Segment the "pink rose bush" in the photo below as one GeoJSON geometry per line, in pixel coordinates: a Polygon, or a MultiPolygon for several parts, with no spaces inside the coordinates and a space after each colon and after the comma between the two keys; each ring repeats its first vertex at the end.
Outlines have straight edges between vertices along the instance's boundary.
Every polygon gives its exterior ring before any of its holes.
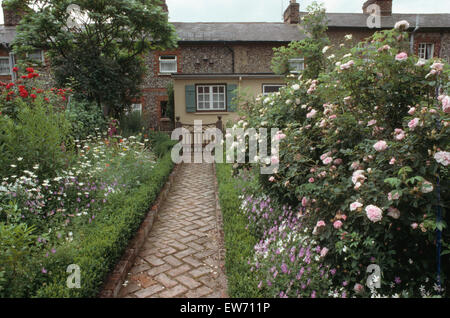
{"type": "MultiPolygon", "coordinates": [[[[264,127],[279,127],[286,136],[280,147],[280,165],[275,177],[280,182],[268,182],[268,177],[261,176],[261,191],[300,212],[304,235],[329,249],[323,261],[332,267],[337,263],[341,266],[331,278],[333,291],[345,292],[346,296],[369,297],[371,290],[362,288],[353,291],[353,286],[364,286],[367,278],[366,269],[371,263],[382,266],[383,277],[379,291],[382,295],[393,295],[407,289],[414,296],[421,296],[420,285],[432,289],[435,273],[428,265],[436,259],[436,227],[438,223],[436,210],[439,205],[444,211],[450,204],[450,187],[448,175],[448,166],[450,162],[449,125],[450,100],[448,96],[450,67],[440,60],[419,61],[418,57],[403,52],[409,44],[403,30],[409,27],[401,22],[396,29],[379,32],[357,47],[348,48],[346,44],[335,48],[335,59],[325,59],[324,68],[317,77],[288,78],[289,86],[299,84],[299,90],[285,90],[274,98],[274,104],[270,107],[260,102],[252,104],[247,113],[251,127],[262,127],[261,122],[270,123],[264,127]],[[300,100],[294,105],[286,106],[285,100],[300,100]],[[418,227],[413,231],[411,227],[415,222],[418,227]],[[288,180],[289,187],[282,186],[288,180]],[[438,87],[440,98],[436,98],[438,87]],[[347,62],[351,55],[352,63],[347,62]]],[[[443,271],[450,278],[450,254],[443,254],[442,259],[443,271]]],[[[444,245],[450,243],[450,233],[444,224],[442,234],[444,245]]],[[[446,224],[450,224],[449,213],[441,214],[446,224]]],[[[250,169],[250,165],[240,165],[238,169],[250,169]]]]}

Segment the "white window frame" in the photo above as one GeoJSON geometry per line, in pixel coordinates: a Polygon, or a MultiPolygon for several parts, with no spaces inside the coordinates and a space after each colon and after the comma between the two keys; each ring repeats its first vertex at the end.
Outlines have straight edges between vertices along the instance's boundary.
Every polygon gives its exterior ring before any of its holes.
{"type": "Polygon", "coordinates": [[[7,75],[11,75],[12,70],[11,67],[11,62],[10,57],[6,56],[2,56],[1,55],[0,60],[5,61],[7,62],[8,66],[8,71],[6,72],[1,72],[0,75],[4,76],[7,75]]]}
{"type": "Polygon", "coordinates": [[[40,49],[37,49],[34,51],[39,52],[40,52],[40,59],[32,59],[30,58],[30,54],[28,53],[26,54],[27,58],[31,59],[33,61],[38,62],[45,63],[44,51],[40,49]]]}
{"type": "Polygon", "coordinates": [[[132,110],[130,111],[131,113],[138,112],[140,113],[138,114],[142,114],[142,104],[132,104],[130,109],[132,110]]]}
{"type": "Polygon", "coordinates": [[[159,57],[159,73],[162,74],[168,75],[173,73],[177,73],[178,71],[177,66],[177,56],[168,55],[164,55],[159,57]],[[174,66],[171,70],[167,71],[163,71],[162,69],[162,65],[165,63],[167,65],[172,64],[173,62],[174,66]]]}
{"type": "Polygon", "coordinates": [[[434,51],[435,47],[434,43],[430,43],[422,42],[424,43],[419,43],[418,50],[418,55],[421,60],[428,60],[433,58],[434,56],[434,51]],[[431,45],[431,49],[430,56],[427,58],[426,59],[427,49],[429,45],[431,45]]]}
{"type": "Polygon", "coordinates": [[[263,84],[262,91],[263,96],[267,96],[267,95],[275,93],[276,92],[266,92],[266,87],[279,87],[278,90],[285,86],[284,84],[263,84]]]}
{"type": "Polygon", "coordinates": [[[196,87],[196,110],[201,112],[202,111],[227,111],[227,86],[223,84],[197,84],[196,87]],[[209,93],[200,93],[199,90],[201,88],[209,88],[209,93]],[[213,90],[215,88],[223,88],[223,93],[214,93],[213,90]],[[219,103],[218,108],[214,108],[214,102],[219,103]],[[219,101],[213,99],[215,95],[219,97],[219,101]],[[201,109],[200,107],[200,102],[204,103],[201,109]],[[221,100],[220,96],[223,96],[223,100],[221,100]],[[208,107],[206,107],[206,103],[209,103],[208,107]],[[199,98],[202,96],[204,98],[199,98]]]}
{"type": "Polygon", "coordinates": [[[297,74],[301,73],[304,69],[304,58],[297,57],[299,58],[292,58],[288,60],[289,66],[289,70],[291,74],[297,74]],[[292,66],[295,65],[295,67],[292,66]],[[299,66],[301,67],[298,67],[299,66]]]}

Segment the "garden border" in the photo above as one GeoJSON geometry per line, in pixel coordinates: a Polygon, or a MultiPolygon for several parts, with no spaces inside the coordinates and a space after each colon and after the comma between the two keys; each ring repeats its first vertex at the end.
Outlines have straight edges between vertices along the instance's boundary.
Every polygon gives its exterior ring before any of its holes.
{"type": "Polygon", "coordinates": [[[173,169],[154,204],[139,228],[134,238],[131,240],[122,257],[113,270],[106,279],[101,292],[99,294],[98,298],[117,298],[118,295],[122,286],[122,282],[125,280],[128,273],[131,269],[139,252],[152,228],[161,206],[166,199],[169,192],[173,184],[173,182],[183,163],[175,165],[173,169]]]}
{"type": "Polygon", "coordinates": [[[218,267],[223,275],[219,275],[224,278],[225,282],[226,289],[223,293],[222,298],[229,298],[228,291],[228,279],[226,271],[225,260],[226,255],[225,240],[223,221],[223,216],[219,198],[219,188],[216,170],[216,163],[214,162],[212,167],[214,176],[214,186],[215,204],[216,224],[216,228],[218,239],[218,250],[219,248],[218,255],[218,267]]]}

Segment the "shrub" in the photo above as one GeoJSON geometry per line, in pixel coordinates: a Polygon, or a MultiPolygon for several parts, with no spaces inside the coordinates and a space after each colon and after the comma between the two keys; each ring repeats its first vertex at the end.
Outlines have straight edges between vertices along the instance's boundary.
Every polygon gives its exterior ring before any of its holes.
{"type": "Polygon", "coordinates": [[[18,109],[16,115],[16,120],[6,117],[2,118],[2,124],[0,127],[0,146],[3,150],[0,154],[0,160],[2,164],[0,167],[0,175],[7,177],[13,175],[17,175],[19,171],[27,170],[32,171],[42,179],[54,176],[58,170],[66,166],[71,154],[69,150],[63,151],[64,144],[67,144],[67,137],[70,131],[70,125],[61,112],[55,112],[51,106],[45,104],[46,102],[39,98],[30,105],[22,101],[17,101],[18,109]]]}
{"type": "Polygon", "coordinates": [[[144,124],[142,116],[138,111],[133,111],[127,114],[122,114],[119,120],[120,125],[119,128],[121,132],[121,135],[126,136],[127,136],[135,135],[141,132],[144,127],[144,124]]]}
{"type": "Polygon", "coordinates": [[[87,101],[83,101],[77,100],[72,98],[67,108],[65,113],[67,118],[71,124],[71,136],[76,140],[82,140],[86,138],[90,135],[95,135],[97,130],[104,131],[107,127],[107,123],[104,117],[102,112],[96,104],[91,103],[87,101]]]}
{"type": "Polygon", "coordinates": [[[231,164],[216,164],[216,171],[219,188],[219,198],[223,216],[225,238],[226,258],[226,271],[228,282],[228,292],[230,297],[239,298],[252,298],[261,296],[257,289],[258,281],[250,270],[249,262],[253,254],[253,248],[257,240],[247,229],[247,218],[243,213],[239,213],[239,208],[240,202],[239,198],[243,186],[249,185],[250,182],[244,182],[239,178],[233,177],[231,164]]]}
{"type": "MultiPolygon", "coordinates": [[[[449,217],[444,208],[449,205],[448,180],[449,146],[448,113],[449,66],[437,61],[421,62],[401,51],[409,39],[407,34],[399,30],[377,32],[373,37],[353,48],[344,47],[328,57],[329,65],[317,78],[309,78],[304,74],[298,78],[288,77],[288,86],[272,96],[258,98],[248,109],[244,120],[237,126],[260,127],[276,127],[281,128],[280,167],[272,176],[261,176],[264,192],[293,207],[306,210],[303,222],[320,246],[331,250],[325,260],[327,265],[338,264],[336,274],[332,278],[334,286],[339,287],[346,281],[345,294],[360,296],[398,295],[419,296],[441,292],[436,284],[436,230],[443,230],[442,237],[444,245],[450,238],[447,228],[449,217]],[[366,269],[373,264],[380,266],[380,288],[373,291],[362,287],[367,281],[366,269]],[[443,211],[440,219],[437,213],[438,206],[443,211]],[[441,191],[439,202],[436,191],[441,191]],[[441,94],[437,100],[436,91],[441,94]]],[[[449,254],[442,256],[441,278],[448,290],[449,254]]]]}
{"type": "Polygon", "coordinates": [[[171,140],[171,139],[167,133],[161,132],[154,132],[150,131],[148,136],[150,144],[152,150],[158,157],[162,157],[167,152],[171,151],[172,147],[178,143],[178,141],[171,140]]]}

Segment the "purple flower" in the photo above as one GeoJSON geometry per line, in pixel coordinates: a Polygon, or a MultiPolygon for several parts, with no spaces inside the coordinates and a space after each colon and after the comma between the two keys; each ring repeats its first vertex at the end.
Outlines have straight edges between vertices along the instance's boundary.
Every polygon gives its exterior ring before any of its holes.
{"type": "Polygon", "coordinates": [[[334,275],[336,274],[336,269],[331,269],[330,272],[333,276],[334,275]]]}
{"type": "Polygon", "coordinates": [[[313,292],[311,294],[311,298],[316,298],[316,292],[314,289],[313,292]]]}
{"type": "Polygon", "coordinates": [[[401,282],[401,281],[400,277],[395,277],[394,281],[395,281],[396,284],[400,284],[401,282]]]}
{"type": "Polygon", "coordinates": [[[47,274],[47,270],[44,268],[43,267],[41,271],[43,274],[47,274]]]}
{"type": "Polygon", "coordinates": [[[286,264],[284,262],[281,266],[281,269],[283,273],[287,273],[288,269],[286,264]]]}

